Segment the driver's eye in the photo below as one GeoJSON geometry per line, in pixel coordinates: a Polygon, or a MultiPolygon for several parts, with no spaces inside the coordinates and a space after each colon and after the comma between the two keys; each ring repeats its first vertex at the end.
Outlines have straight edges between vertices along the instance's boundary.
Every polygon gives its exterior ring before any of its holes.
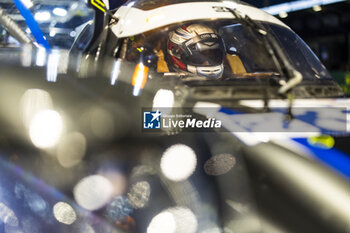
{"type": "Polygon", "coordinates": [[[195,45],[193,45],[189,48],[193,51],[196,51],[197,50],[197,46],[195,45]]]}

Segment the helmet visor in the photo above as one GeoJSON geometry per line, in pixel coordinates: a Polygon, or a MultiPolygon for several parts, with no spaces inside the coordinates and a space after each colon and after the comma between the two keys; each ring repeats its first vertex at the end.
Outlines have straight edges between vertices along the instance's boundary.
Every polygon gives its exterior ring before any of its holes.
{"type": "Polygon", "coordinates": [[[215,66],[219,65],[223,63],[223,56],[224,58],[223,50],[219,49],[211,49],[213,50],[208,50],[196,52],[195,51],[192,55],[184,57],[183,60],[185,63],[185,64],[197,66],[215,66]]]}
{"type": "Polygon", "coordinates": [[[196,66],[215,66],[219,65],[223,63],[224,53],[225,51],[223,43],[221,39],[219,38],[211,38],[204,40],[198,41],[187,46],[186,47],[187,52],[182,56],[182,61],[186,64],[196,66]]]}

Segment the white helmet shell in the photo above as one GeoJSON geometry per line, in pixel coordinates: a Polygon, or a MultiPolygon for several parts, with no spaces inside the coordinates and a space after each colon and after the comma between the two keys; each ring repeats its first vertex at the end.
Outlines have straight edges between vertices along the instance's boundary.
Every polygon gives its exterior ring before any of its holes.
{"type": "Polygon", "coordinates": [[[215,30],[208,26],[203,24],[196,24],[184,25],[169,33],[169,37],[167,49],[169,60],[175,71],[179,69],[190,73],[209,78],[220,78],[223,73],[223,60],[225,51],[225,47],[221,37],[217,34],[215,30]]]}

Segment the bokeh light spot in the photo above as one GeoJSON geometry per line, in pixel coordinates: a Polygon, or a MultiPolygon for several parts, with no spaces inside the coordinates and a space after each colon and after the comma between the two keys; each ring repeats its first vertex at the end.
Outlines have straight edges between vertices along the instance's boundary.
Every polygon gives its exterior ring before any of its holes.
{"type": "Polygon", "coordinates": [[[33,144],[39,148],[48,148],[52,147],[56,145],[61,135],[63,126],[62,118],[58,112],[51,110],[44,110],[37,113],[34,117],[30,124],[29,130],[29,134],[33,144]]]}
{"type": "Polygon", "coordinates": [[[204,169],[207,174],[215,176],[222,175],[228,172],[235,166],[236,162],[236,160],[232,155],[228,154],[220,154],[214,156],[210,159],[204,164],[204,169]]]}
{"type": "Polygon", "coordinates": [[[132,207],[136,209],[145,207],[149,200],[150,195],[151,191],[151,188],[149,183],[145,181],[140,181],[142,182],[137,182],[137,183],[133,185],[129,193],[128,192],[128,197],[129,201],[132,206],[132,207]]]}
{"type": "Polygon", "coordinates": [[[112,196],[113,192],[113,187],[110,181],[104,177],[99,175],[92,175],[82,179],[75,187],[73,191],[75,199],[80,206],[88,210],[96,210],[101,208],[107,204],[110,200],[112,196]]]}
{"type": "Polygon", "coordinates": [[[174,93],[170,90],[161,89],[159,90],[158,90],[153,100],[153,110],[158,110],[156,109],[162,108],[162,113],[164,114],[168,114],[170,113],[172,108],[174,105],[174,93]]]}
{"type": "Polygon", "coordinates": [[[62,166],[67,168],[72,167],[80,163],[84,156],[86,151],[86,148],[87,144],[85,136],[83,134],[76,132],[66,135],[60,142],[57,152],[57,158],[59,162],[62,166]]]}
{"type": "Polygon", "coordinates": [[[147,229],[147,233],[195,233],[197,230],[198,222],[196,217],[190,209],[183,207],[176,207],[174,208],[170,208],[162,212],[154,217],[149,225],[147,229]]]}
{"type": "Polygon", "coordinates": [[[110,219],[114,221],[114,222],[121,221],[132,213],[132,209],[129,202],[128,202],[127,198],[126,198],[122,196],[119,196],[115,198],[107,205],[106,212],[107,210],[107,215],[110,219]]]}
{"type": "Polygon", "coordinates": [[[19,223],[18,220],[17,216],[15,214],[12,209],[11,209],[3,203],[0,203],[0,220],[7,225],[14,227],[17,227],[19,223]]]}
{"type": "Polygon", "coordinates": [[[30,89],[26,90],[21,99],[20,106],[20,110],[23,122],[26,127],[29,128],[31,122],[36,113],[46,109],[51,109],[53,105],[52,103],[52,99],[49,93],[43,90],[39,89],[30,89]]]}
{"type": "Polygon", "coordinates": [[[64,202],[59,202],[54,205],[53,210],[54,215],[57,221],[67,225],[69,225],[75,222],[77,218],[76,214],[73,208],[68,204],[64,202]]]}
{"type": "Polygon", "coordinates": [[[185,145],[181,144],[177,144],[168,148],[163,154],[161,160],[161,169],[163,174],[169,179],[173,181],[181,181],[186,180],[190,176],[191,176],[195,169],[197,164],[197,159],[194,151],[189,147],[185,145]]]}
{"type": "Polygon", "coordinates": [[[175,219],[174,219],[173,215],[169,212],[161,212],[161,213],[155,216],[152,220],[147,229],[147,233],[175,233],[176,227],[175,219]]]}

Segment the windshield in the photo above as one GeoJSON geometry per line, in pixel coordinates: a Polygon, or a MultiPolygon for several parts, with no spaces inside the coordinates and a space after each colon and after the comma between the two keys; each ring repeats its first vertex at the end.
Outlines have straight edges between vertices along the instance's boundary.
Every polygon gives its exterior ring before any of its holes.
{"type": "MultiPolygon", "coordinates": [[[[247,30],[239,23],[233,20],[214,21],[202,22],[192,22],[174,25],[142,34],[134,37],[126,38],[120,54],[121,58],[134,62],[141,62],[150,68],[155,70],[160,73],[165,73],[170,72],[181,73],[187,76],[193,76],[223,80],[228,79],[254,77],[280,77],[278,70],[270,55],[267,51],[263,43],[259,43],[254,34],[247,30]]],[[[274,36],[279,45],[293,67],[303,75],[303,80],[310,81],[320,79],[331,79],[331,77],[325,68],[314,54],[302,40],[292,31],[287,28],[273,24],[263,23],[264,27],[274,36]]]]}
{"type": "Polygon", "coordinates": [[[278,41],[280,46],[281,46],[289,60],[295,69],[302,73],[304,79],[311,80],[321,78],[332,79],[332,78],[325,67],[320,61],[317,57],[307,45],[297,34],[278,25],[270,24],[267,28],[271,29],[269,31],[273,34],[278,41]]]}

